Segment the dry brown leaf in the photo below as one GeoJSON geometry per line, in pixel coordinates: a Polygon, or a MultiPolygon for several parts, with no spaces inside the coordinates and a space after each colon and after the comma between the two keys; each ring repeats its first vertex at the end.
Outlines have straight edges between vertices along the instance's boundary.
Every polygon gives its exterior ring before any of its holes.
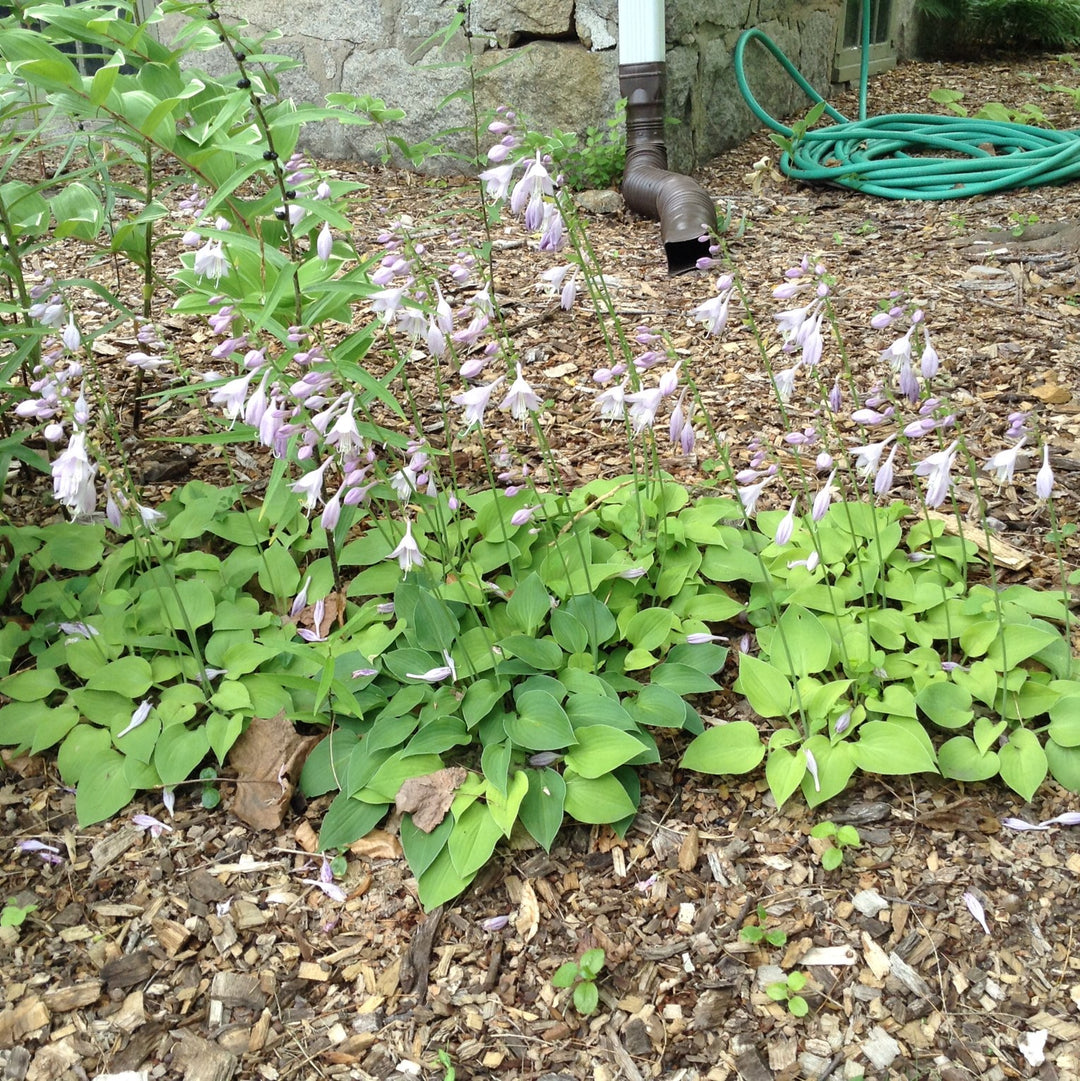
{"type": "Polygon", "coordinates": [[[402,856],[402,848],[398,838],[383,830],[376,829],[351,844],[348,850],[352,855],[362,856],[373,859],[394,859],[402,856]]]}
{"type": "Polygon", "coordinates": [[[537,898],[531,882],[525,880],[521,887],[521,896],[514,924],[523,941],[530,941],[535,935],[539,926],[539,908],[537,898]]]}
{"type": "Polygon", "coordinates": [[[255,718],[231,749],[227,761],[237,774],[235,792],[229,808],[241,820],[256,829],[275,829],[281,824],[306,757],[322,737],[316,736],[300,737],[283,711],[273,718],[255,718]]]}
{"type": "Polygon", "coordinates": [[[466,779],[467,771],[460,767],[449,767],[427,775],[407,779],[397,793],[395,804],[399,813],[411,813],[413,823],[421,832],[430,833],[442,822],[453,801],[456,790],[466,779]]]}

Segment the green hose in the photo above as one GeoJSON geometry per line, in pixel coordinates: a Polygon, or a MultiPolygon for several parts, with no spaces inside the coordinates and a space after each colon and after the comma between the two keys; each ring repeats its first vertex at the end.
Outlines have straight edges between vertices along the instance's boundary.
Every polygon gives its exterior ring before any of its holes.
{"type": "Polygon", "coordinates": [[[737,85],[751,110],[768,128],[793,140],[793,146],[780,157],[780,169],[789,177],[809,183],[829,183],[879,197],[895,199],[946,200],[1020,188],[1065,183],[1080,177],[1080,132],[1059,131],[1022,124],[937,115],[897,114],[866,118],[869,53],[869,0],[863,0],[858,121],[852,121],[826,103],[773,41],[759,29],[746,30],[737,41],[734,58],[737,85]],[[801,137],[767,113],[756,100],[746,81],[744,55],[748,43],[760,40],[804,92],[836,123],[805,132],[801,137]]]}

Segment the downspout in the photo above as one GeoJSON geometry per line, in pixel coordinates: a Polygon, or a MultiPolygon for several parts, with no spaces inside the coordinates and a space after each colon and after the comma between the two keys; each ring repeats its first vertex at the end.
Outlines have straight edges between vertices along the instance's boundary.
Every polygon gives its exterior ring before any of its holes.
{"type": "Polygon", "coordinates": [[[659,222],[671,277],[695,269],[698,258],[708,255],[708,234],[716,228],[716,209],[712,198],[693,179],[669,170],[663,137],[666,66],[664,0],[619,0],[618,15],[620,93],[626,100],[627,153],[621,190],[626,206],[633,211],[659,222]]]}

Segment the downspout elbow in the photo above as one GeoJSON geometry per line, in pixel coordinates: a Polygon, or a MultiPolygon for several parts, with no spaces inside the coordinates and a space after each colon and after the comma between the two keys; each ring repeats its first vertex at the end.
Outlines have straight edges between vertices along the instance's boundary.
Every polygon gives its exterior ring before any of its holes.
{"type": "Polygon", "coordinates": [[[717,220],[714,200],[697,182],[686,176],[669,170],[663,135],[663,95],[666,65],[660,61],[651,63],[622,64],[619,68],[620,90],[626,100],[627,150],[622,189],[624,201],[629,209],[659,222],[670,276],[694,270],[700,257],[708,255],[711,232],[715,229],[717,220]]]}

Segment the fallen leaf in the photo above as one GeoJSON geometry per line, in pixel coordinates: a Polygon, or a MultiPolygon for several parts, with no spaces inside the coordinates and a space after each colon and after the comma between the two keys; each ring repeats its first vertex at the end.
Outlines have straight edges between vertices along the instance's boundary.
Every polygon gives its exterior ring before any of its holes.
{"type": "Polygon", "coordinates": [[[236,772],[235,792],[228,808],[241,820],[256,829],[275,829],[281,824],[304,762],[321,737],[317,736],[300,737],[283,711],[273,718],[255,718],[233,746],[227,758],[228,763],[236,772]]]}
{"type": "Polygon", "coordinates": [[[381,858],[390,859],[396,859],[402,855],[402,848],[398,838],[383,830],[376,829],[351,844],[348,849],[350,854],[375,859],[381,858]]]}
{"type": "Polygon", "coordinates": [[[530,941],[535,935],[539,926],[539,907],[535,892],[530,882],[526,880],[522,883],[520,900],[517,914],[515,918],[515,928],[524,941],[530,941]]]}
{"type": "Polygon", "coordinates": [[[422,832],[431,833],[443,820],[453,801],[456,790],[466,779],[467,771],[460,767],[449,767],[427,775],[407,779],[401,786],[397,794],[395,803],[398,813],[411,813],[413,824],[422,832]]]}

